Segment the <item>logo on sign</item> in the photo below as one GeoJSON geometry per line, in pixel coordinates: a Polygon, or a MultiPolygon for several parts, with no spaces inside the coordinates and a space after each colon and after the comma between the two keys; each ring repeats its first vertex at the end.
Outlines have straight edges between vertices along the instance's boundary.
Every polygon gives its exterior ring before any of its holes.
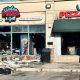
{"type": "Polygon", "coordinates": [[[16,21],[16,18],[20,17],[20,13],[19,10],[12,5],[11,7],[7,6],[8,7],[3,8],[2,13],[2,18],[5,18],[5,21],[10,23],[16,21]]]}
{"type": "Polygon", "coordinates": [[[80,5],[77,4],[76,7],[77,10],[80,11],[80,5]]]}
{"type": "Polygon", "coordinates": [[[62,17],[69,18],[76,17],[80,17],[80,5],[77,4],[76,7],[77,10],[75,11],[62,11],[59,13],[59,17],[62,18],[62,17]]]}

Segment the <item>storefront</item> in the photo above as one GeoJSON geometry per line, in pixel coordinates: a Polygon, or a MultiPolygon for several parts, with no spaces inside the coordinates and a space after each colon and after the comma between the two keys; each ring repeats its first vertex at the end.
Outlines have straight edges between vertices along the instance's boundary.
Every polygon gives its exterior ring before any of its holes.
{"type": "Polygon", "coordinates": [[[55,42],[54,47],[54,62],[79,62],[80,50],[80,7],[79,3],[80,3],[79,1],[65,1],[63,2],[56,2],[55,5],[55,18],[54,20],[52,34],[53,34],[55,39],[54,40],[54,44],[55,42]],[[59,6],[61,7],[58,7],[59,6]]]}
{"type": "Polygon", "coordinates": [[[0,2],[0,61],[3,57],[5,58],[6,56],[9,60],[10,59],[20,58],[21,60],[26,59],[30,59],[28,60],[35,59],[37,54],[41,56],[42,54],[43,47],[44,48],[51,48],[53,45],[53,41],[51,35],[50,35],[51,33],[53,21],[53,4],[54,2],[52,0],[48,1],[45,2],[45,0],[41,0],[29,1],[26,0],[22,1],[17,0],[15,1],[6,1],[0,2]],[[48,46],[48,43],[52,43],[50,44],[48,46]]]}
{"type": "Polygon", "coordinates": [[[45,25],[16,25],[18,26],[14,25],[16,26],[0,26],[0,48],[1,50],[0,51],[3,55],[5,52],[5,56],[7,52],[7,55],[12,55],[10,54],[17,55],[34,55],[35,54],[34,49],[35,48],[40,48],[44,47],[45,41],[44,37],[45,39],[45,25]],[[42,44],[39,43],[39,39],[42,43],[42,44]],[[24,51],[23,49],[24,47],[24,51]],[[20,51],[21,49],[21,53],[20,51]]]}
{"type": "Polygon", "coordinates": [[[26,59],[35,59],[37,54],[41,56],[42,52],[42,49],[45,48],[45,36],[46,24],[44,24],[45,22],[45,12],[42,12],[42,10],[39,11],[40,5],[43,5],[44,3],[41,4],[39,3],[36,4],[32,2],[28,3],[25,1],[23,1],[23,3],[19,1],[15,2],[10,2],[10,3],[8,2],[4,3],[6,2],[1,2],[0,9],[0,58],[4,56],[5,57],[13,58],[18,57],[22,56],[20,57],[24,58],[26,55],[26,59]],[[34,7],[32,10],[32,7],[30,8],[27,7],[33,6],[35,5],[39,5],[38,9],[34,9],[34,7]]]}

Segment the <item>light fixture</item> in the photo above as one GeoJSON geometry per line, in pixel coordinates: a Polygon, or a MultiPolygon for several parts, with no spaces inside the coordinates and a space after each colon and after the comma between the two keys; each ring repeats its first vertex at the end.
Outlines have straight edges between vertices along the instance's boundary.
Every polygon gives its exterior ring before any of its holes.
{"type": "Polygon", "coordinates": [[[46,9],[50,9],[51,8],[51,4],[46,4],[46,9]]]}
{"type": "Polygon", "coordinates": [[[48,28],[52,28],[52,24],[50,24],[49,23],[48,28]]]}

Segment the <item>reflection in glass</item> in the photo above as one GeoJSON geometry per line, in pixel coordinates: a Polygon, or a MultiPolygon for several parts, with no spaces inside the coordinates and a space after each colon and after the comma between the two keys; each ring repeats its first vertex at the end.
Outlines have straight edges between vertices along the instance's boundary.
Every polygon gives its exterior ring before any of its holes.
{"type": "Polygon", "coordinates": [[[29,27],[29,31],[32,33],[44,33],[45,31],[45,25],[30,25],[29,27]]]}
{"type": "Polygon", "coordinates": [[[12,26],[12,32],[28,32],[28,26],[24,25],[20,25],[16,26],[12,26]]]}

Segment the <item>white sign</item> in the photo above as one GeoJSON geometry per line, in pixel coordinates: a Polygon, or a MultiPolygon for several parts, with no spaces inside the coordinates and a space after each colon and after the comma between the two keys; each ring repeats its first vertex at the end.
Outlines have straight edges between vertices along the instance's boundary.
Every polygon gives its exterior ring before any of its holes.
{"type": "Polygon", "coordinates": [[[39,17],[32,17],[30,18],[20,18],[19,21],[39,21],[43,19],[39,17]]]}
{"type": "Polygon", "coordinates": [[[54,41],[54,37],[50,37],[49,35],[48,39],[48,42],[53,42],[54,41]]]}

